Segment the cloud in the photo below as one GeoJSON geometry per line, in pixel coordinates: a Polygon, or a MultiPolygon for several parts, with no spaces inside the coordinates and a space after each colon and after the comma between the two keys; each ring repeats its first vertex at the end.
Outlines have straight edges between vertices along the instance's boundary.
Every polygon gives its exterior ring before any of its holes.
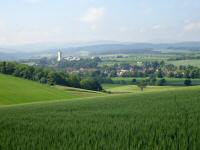
{"type": "Polygon", "coordinates": [[[183,8],[185,8],[189,6],[189,4],[190,6],[192,2],[193,4],[193,0],[183,0],[181,3],[183,8]]]}
{"type": "Polygon", "coordinates": [[[5,32],[7,29],[6,23],[4,21],[0,20],[0,33],[5,32]]]}
{"type": "Polygon", "coordinates": [[[93,31],[97,29],[97,25],[96,24],[92,24],[91,26],[91,30],[93,30],[93,31]]]}
{"type": "Polygon", "coordinates": [[[128,28],[126,27],[120,27],[119,30],[120,32],[124,32],[128,31],[128,28]]]}
{"type": "Polygon", "coordinates": [[[188,32],[196,31],[200,31],[200,22],[192,22],[188,23],[184,26],[184,30],[188,32]]]}
{"type": "Polygon", "coordinates": [[[90,23],[95,23],[104,16],[105,12],[105,8],[102,7],[98,8],[92,7],[94,8],[89,8],[85,14],[85,16],[84,14],[81,18],[82,21],[90,23]]]}
{"type": "Polygon", "coordinates": [[[139,32],[142,33],[146,32],[146,29],[145,28],[141,28],[140,27],[139,32]]]}
{"type": "Polygon", "coordinates": [[[146,15],[150,15],[153,11],[153,9],[151,8],[144,8],[143,10],[143,14],[146,15]]]}
{"type": "Polygon", "coordinates": [[[0,29],[0,33],[3,33],[1,34],[0,35],[0,44],[5,45],[12,45],[23,44],[32,43],[49,42],[54,42],[61,41],[64,39],[65,39],[63,32],[63,28],[58,26],[56,27],[51,27],[44,29],[36,28],[22,29],[9,31],[10,28],[4,31],[6,32],[1,32],[1,27],[0,29]]]}
{"type": "Polygon", "coordinates": [[[159,24],[155,25],[151,28],[154,30],[157,30],[161,28],[161,25],[159,24]]]}
{"type": "Polygon", "coordinates": [[[43,0],[24,0],[24,2],[31,4],[35,4],[41,2],[43,0]]]}

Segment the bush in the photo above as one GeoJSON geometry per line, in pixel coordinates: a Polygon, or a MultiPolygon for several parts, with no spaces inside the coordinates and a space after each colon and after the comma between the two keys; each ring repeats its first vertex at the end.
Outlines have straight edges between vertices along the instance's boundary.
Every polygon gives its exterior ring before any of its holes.
{"type": "Polygon", "coordinates": [[[141,81],[141,82],[136,85],[141,89],[141,91],[145,90],[143,89],[147,87],[147,82],[144,80],[141,81]]]}
{"type": "Polygon", "coordinates": [[[190,79],[186,79],[184,82],[184,85],[187,86],[191,86],[192,85],[192,81],[190,79]]]}
{"type": "Polygon", "coordinates": [[[82,88],[89,90],[102,91],[102,87],[101,87],[100,83],[92,79],[83,79],[83,81],[82,79],[80,83],[81,87],[82,88]]]}
{"type": "Polygon", "coordinates": [[[44,84],[47,83],[47,79],[44,77],[43,77],[40,79],[40,83],[44,84]]]}
{"type": "Polygon", "coordinates": [[[135,79],[136,78],[132,79],[132,83],[134,84],[138,81],[135,79]]]}
{"type": "Polygon", "coordinates": [[[156,83],[157,86],[164,86],[166,82],[166,80],[164,79],[159,79],[161,80],[157,80],[156,83]]]}

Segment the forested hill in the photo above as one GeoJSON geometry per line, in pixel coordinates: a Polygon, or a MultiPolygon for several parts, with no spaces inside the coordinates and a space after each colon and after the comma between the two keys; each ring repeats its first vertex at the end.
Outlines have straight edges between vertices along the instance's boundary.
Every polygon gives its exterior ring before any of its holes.
{"type": "Polygon", "coordinates": [[[34,44],[15,47],[9,48],[2,48],[0,47],[0,59],[7,60],[7,59],[12,60],[35,57],[55,56],[58,50],[59,49],[63,49],[62,50],[65,54],[74,55],[79,55],[83,53],[81,52],[87,52],[87,53],[92,55],[97,54],[106,54],[127,53],[153,53],[155,49],[157,51],[161,49],[187,50],[200,50],[200,42],[191,42],[169,43],[162,43],[158,44],[152,43],[134,43],[112,42],[100,42],[102,43],[94,42],[90,42],[92,43],[80,44],[72,44],[70,45],[66,43],[56,44],[51,43],[39,44],[34,44]],[[10,53],[5,53],[5,50],[7,52],[9,51],[10,53]],[[28,54],[27,52],[28,49],[28,54]],[[18,53],[15,52],[17,51],[18,53]]]}

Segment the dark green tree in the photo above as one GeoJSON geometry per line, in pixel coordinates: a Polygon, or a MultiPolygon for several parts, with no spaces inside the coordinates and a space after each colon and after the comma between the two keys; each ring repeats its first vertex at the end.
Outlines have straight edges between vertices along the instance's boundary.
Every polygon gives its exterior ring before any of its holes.
{"type": "Polygon", "coordinates": [[[185,80],[184,83],[185,86],[191,86],[192,84],[191,78],[190,80],[189,78],[185,80]]]}
{"type": "Polygon", "coordinates": [[[92,79],[85,79],[81,80],[80,84],[82,88],[90,90],[102,91],[102,88],[100,84],[96,81],[92,79]]]}
{"type": "Polygon", "coordinates": [[[142,80],[142,81],[137,84],[137,85],[140,89],[141,91],[145,90],[143,89],[147,87],[147,82],[144,80],[142,80]]]}
{"type": "Polygon", "coordinates": [[[164,86],[166,84],[166,80],[163,78],[164,79],[157,80],[156,83],[157,86],[164,86]]]}

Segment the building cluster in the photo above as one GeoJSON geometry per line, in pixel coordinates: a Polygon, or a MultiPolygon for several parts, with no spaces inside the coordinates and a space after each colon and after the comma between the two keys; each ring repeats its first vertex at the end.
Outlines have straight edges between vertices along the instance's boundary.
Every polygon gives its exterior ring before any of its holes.
{"type": "Polygon", "coordinates": [[[61,60],[74,61],[78,61],[81,59],[79,57],[71,56],[63,57],[61,50],[59,50],[57,54],[57,61],[60,62],[61,60]]]}

